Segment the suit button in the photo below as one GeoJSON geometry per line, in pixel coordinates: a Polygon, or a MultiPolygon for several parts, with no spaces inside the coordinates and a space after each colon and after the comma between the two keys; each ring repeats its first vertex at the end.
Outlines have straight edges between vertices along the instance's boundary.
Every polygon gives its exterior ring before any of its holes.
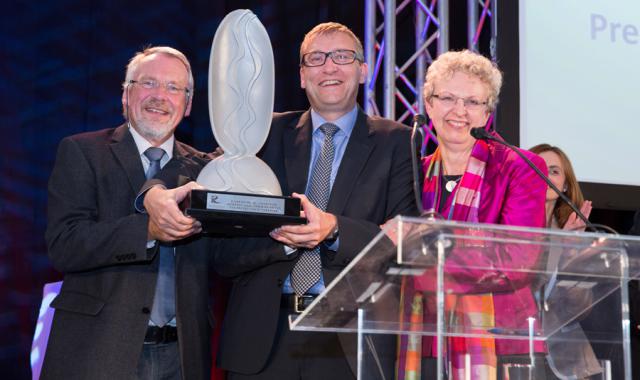
{"type": "Polygon", "coordinates": [[[147,307],[143,307],[141,311],[142,311],[143,314],[148,314],[150,313],[150,309],[147,307]]]}
{"type": "Polygon", "coordinates": [[[283,285],[283,281],[282,279],[278,279],[277,282],[277,286],[280,287],[283,285]]]}

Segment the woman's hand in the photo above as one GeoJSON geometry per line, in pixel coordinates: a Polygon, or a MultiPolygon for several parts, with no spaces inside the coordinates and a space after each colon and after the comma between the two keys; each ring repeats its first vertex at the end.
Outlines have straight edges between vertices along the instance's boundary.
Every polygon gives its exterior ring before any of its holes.
{"type": "MultiPolygon", "coordinates": [[[[584,231],[586,226],[584,222],[577,216],[575,212],[571,213],[563,227],[563,230],[580,231],[584,231]]],[[[581,213],[588,219],[592,208],[592,201],[585,200],[580,208],[581,213]]]]}

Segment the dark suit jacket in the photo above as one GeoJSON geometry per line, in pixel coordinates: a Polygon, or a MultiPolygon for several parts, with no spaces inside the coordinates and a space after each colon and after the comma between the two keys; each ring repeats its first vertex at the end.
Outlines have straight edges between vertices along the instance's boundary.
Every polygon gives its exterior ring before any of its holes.
{"type": "MultiPolygon", "coordinates": [[[[329,251],[322,245],[321,257],[325,284],[329,284],[338,274],[380,230],[379,226],[396,215],[417,214],[412,185],[410,142],[410,129],[404,126],[386,119],[368,117],[360,111],[336,176],[326,211],[337,216],[340,234],[338,252],[329,251]]],[[[234,281],[223,326],[218,365],[225,369],[244,374],[256,373],[264,369],[275,338],[283,283],[296,261],[298,254],[285,255],[282,245],[270,239],[235,239],[240,248],[222,250],[216,253],[216,270],[226,276],[234,277],[234,281]]],[[[278,114],[274,116],[269,136],[260,154],[262,159],[271,167],[280,182],[283,194],[304,193],[309,169],[312,125],[309,111],[278,114]]]]}
{"type": "MultiPolygon", "coordinates": [[[[55,268],[64,273],[64,282],[60,293],[50,306],[56,308],[41,379],[125,379],[135,374],[152,307],[158,266],[157,249],[146,249],[148,216],[134,211],[134,198],[145,181],[143,167],[134,141],[126,126],[76,135],[61,140],[49,185],[48,224],[46,235],[50,258],[55,268]]],[[[210,379],[210,331],[212,322],[208,299],[208,255],[203,255],[201,246],[207,241],[196,240],[176,247],[177,321],[184,379],[210,379]]],[[[163,170],[172,169],[185,175],[195,177],[206,160],[205,156],[186,145],[176,141],[172,159],[163,170]]]]}

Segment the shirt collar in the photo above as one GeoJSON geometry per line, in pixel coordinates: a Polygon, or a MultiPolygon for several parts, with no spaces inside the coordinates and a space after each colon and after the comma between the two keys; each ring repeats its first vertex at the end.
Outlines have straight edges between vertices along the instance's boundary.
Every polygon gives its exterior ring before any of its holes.
{"type": "MultiPolygon", "coordinates": [[[[349,135],[353,129],[358,115],[358,108],[356,104],[352,110],[347,113],[331,123],[338,126],[339,130],[349,135]]],[[[311,117],[314,134],[319,127],[328,122],[312,108],[311,111],[311,117]]]]}
{"type": "MultiPolygon", "coordinates": [[[[142,156],[146,150],[153,145],[141,135],[132,127],[130,123],[128,123],[128,127],[131,134],[137,147],[139,154],[142,156]]],[[[171,159],[173,155],[173,149],[175,138],[173,134],[163,143],[158,147],[164,150],[167,157],[171,159]]]]}

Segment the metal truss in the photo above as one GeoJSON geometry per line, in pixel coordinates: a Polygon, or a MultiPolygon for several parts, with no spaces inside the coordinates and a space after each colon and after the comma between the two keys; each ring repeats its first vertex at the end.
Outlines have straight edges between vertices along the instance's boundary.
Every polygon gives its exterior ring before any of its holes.
{"type": "MultiPolygon", "coordinates": [[[[402,122],[418,113],[424,113],[424,101],[422,95],[422,89],[427,66],[440,54],[449,50],[449,0],[404,0],[397,6],[395,0],[365,0],[365,60],[369,67],[369,72],[364,88],[365,111],[371,115],[379,115],[402,122]],[[396,60],[396,41],[411,41],[415,41],[413,53],[401,63],[396,60]],[[397,28],[396,19],[413,19],[413,35],[400,35],[395,32],[406,33],[408,28],[397,28]],[[382,79],[383,105],[382,113],[377,102],[376,91],[382,79]],[[383,22],[377,24],[376,19],[377,14],[382,14],[383,22]],[[401,106],[400,115],[396,117],[396,106],[401,106]]],[[[496,0],[467,0],[467,34],[468,46],[470,50],[478,51],[478,43],[481,32],[488,24],[491,29],[490,50],[492,58],[496,56],[496,45],[495,40],[497,25],[496,18],[491,16],[496,14],[496,0]]],[[[432,139],[433,134],[428,133],[432,139]]]]}

